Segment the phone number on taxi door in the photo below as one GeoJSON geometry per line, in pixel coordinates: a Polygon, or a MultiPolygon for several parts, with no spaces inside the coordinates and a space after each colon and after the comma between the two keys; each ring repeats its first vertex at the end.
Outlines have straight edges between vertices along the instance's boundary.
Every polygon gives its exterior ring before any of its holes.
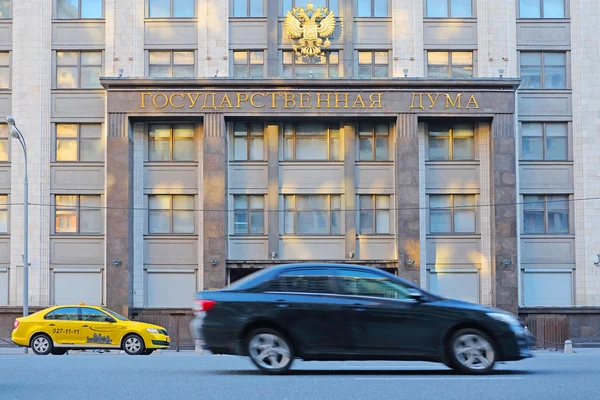
{"type": "Polygon", "coordinates": [[[64,334],[79,334],[80,332],[80,330],[68,329],[54,328],[53,331],[53,333],[64,334]]]}

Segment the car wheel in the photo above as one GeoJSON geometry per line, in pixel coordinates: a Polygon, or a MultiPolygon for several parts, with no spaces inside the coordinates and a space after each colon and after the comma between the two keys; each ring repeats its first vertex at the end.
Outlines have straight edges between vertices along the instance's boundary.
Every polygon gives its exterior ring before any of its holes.
{"type": "Polygon", "coordinates": [[[484,333],[476,329],[462,329],[455,333],[450,340],[449,353],[452,363],[452,367],[462,373],[475,374],[485,374],[490,372],[495,365],[497,353],[493,341],[484,333]]]}
{"type": "Polygon", "coordinates": [[[142,353],[140,354],[143,355],[150,355],[152,354],[154,350],[152,349],[147,349],[142,353]]]}
{"type": "Polygon", "coordinates": [[[66,349],[60,349],[54,348],[51,352],[52,355],[62,355],[66,354],[68,350],[66,349]]]}
{"type": "Polygon", "coordinates": [[[290,341],[286,336],[275,330],[266,328],[262,328],[253,331],[248,336],[246,350],[252,361],[262,372],[273,374],[283,374],[289,370],[294,360],[294,355],[293,348],[290,341]]]}
{"type": "Polygon", "coordinates": [[[38,355],[46,355],[52,352],[53,348],[53,343],[49,336],[45,334],[35,334],[31,340],[31,347],[34,353],[38,355]]]}
{"type": "Polygon", "coordinates": [[[131,334],[126,336],[123,340],[122,348],[127,354],[132,355],[140,355],[145,351],[145,347],[143,341],[139,335],[131,334]]]}

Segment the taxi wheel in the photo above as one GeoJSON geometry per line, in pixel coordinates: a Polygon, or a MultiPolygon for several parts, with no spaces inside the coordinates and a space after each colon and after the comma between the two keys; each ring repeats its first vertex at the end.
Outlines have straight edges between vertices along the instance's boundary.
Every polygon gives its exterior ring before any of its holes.
{"type": "Polygon", "coordinates": [[[32,337],[31,342],[31,347],[33,351],[36,355],[47,355],[53,351],[53,344],[51,339],[48,335],[44,334],[37,334],[32,337]]]}
{"type": "Polygon", "coordinates": [[[122,343],[122,347],[125,352],[130,355],[140,355],[144,353],[145,349],[144,342],[140,336],[133,334],[125,336],[122,343]]]}

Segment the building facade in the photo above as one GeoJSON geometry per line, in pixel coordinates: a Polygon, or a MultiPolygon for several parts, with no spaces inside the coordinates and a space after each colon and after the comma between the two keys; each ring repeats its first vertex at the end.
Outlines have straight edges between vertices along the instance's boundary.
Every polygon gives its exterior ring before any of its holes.
{"type": "MultiPolygon", "coordinates": [[[[0,116],[13,115],[28,144],[30,193],[29,302],[34,306],[80,302],[103,304],[125,314],[189,309],[196,290],[218,288],[259,268],[285,262],[312,261],[360,263],[387,270],[411,280],[436,293],[528,314],[555,312],[573,317],[600,305],[600,230],[600,203],[599,73],[600,52],[595,28],[600,22],[600,11],[591,0],[314,0],[314,7],[301,0],[0,0],[0,116]],[[334,14],[334,27],[314,46],[324,52],[312,57],[297,54],[309,38],[309,30],[293,31],[287,12],[300,19],[298,6],[309,13],[334,14]]],[[[0,304],[6,312],[23,304],[23,156],[19,142],[10,139],[6,125],[0,125],[0,304]]],[[[572,337],[600,328],[599,313],[577,325],[572,337]]]]}

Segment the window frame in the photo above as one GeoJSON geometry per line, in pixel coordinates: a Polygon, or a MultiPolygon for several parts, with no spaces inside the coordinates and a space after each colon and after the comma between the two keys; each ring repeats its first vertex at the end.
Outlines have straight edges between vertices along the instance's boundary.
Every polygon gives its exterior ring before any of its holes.
{"type": "Polygon", "coordinates": [[[62,193],[53,195],[53,230],[52,234],[58,236],[98,236],[104,234],[103,225],[103,196],[98,194],[68,194],[62,193]],[[97,207],[90,207],[84,206],[86,211],[98,211],[100,218],[99,232],[81,232],[81,196],[88,197],[97,197],[100,201],[100,205],[97,207]],[[58,232],[56,223],[57,219],[57,212],[61,210],[66,210],[71,211],[75,210],[76,214],[76,232],[58,232]],[[76,204],[74,207],[70,206],[59,206],[56,199],[60,196],[76,196],[76,204]]]}
{"type": "MultiPolygon", "coordinates": [[[[327,159],[305,159],[297,160],[297,128],[298,124],[304,123],[295,121],[293,122],[287,122],[282,124],[282,162],[338,162],[343,161],[344,158],[342,144],[341,140],[343,135],[341,124],[324,122],[327,126],[327,133],[325,137],[327,141],[327,159]],[[331,134],[332,126],[339,126],[338,130],[339,134],[338,140],[340,141],[339,146],[339,159],[332,159],[332,139],[334,139],[331,134]],[[292,125],[292,135],[290,136],[293,144],[293,158],[286,158],[285,146],[286,134],[286,125],[292,125]]],[[[303,138],[310,138],[314,139],[319,138],[323,139],[323,137],[315,135],[310,136],[308,135],[299,135],[303,138]]]]}
{"type": "MultiPolygon", "coordinates": [[[[295,52],[291,50],[281,50],[281,76],[285,79],[339,79],[343,78],[342,57],[342,49],[332,49],[323,53],[321,57],[325,57],[325,63],[324,63],[326,74],[323,78],[315,78],[297,77],[297,69],[298,65],[303,66],[312,65],[310,64],[297,64],[296,58],[301,56],[297,56],[295,52]],[[332,53],[337,53],[338,60],[337,64],[331,64],[330,60],[332,53]],[[291,77],[285,77],[285,70],[286,66],[290,66],[292,72],[291,77]],[[338,70],[338,77],[331,77],[331,70],[333,65],[338,70]],[[287,53],[291,54],[292,62],[287,64],[285,61],[285,57],[287,53]]],[[[322,64],[313,64],[316,65],[324,65],[322,64]]]]}
{"type": "Polygon", "coordinates": [[[530,19],[534,20],[547,19],[545,20],[552,19],[558,19],[556,20],[567,19],[571,17],[569,12],[570,6],[570,0],[563,0],[563,10],[564,12],[563,17],[544,17],[544,2],[547,0],[539,0],[540,8],[540,17],[521,17],[521,11],[522,9],[521,4],[522,0],[516,1],[517,13],[518,14],[517,19],[526,19],[524,20],[530,19]]]}
{"type": "MultiPolygon", "coordinates": [[[[567,194],[524,194],[522,204],[522,222],[523,226],[522,231],[522,235],[546,235],[550,236],[571,235],[572,233],[571,225],[572,215],[571,196],[567,194]],[[566,210],[564,209],[548,209],[548,197],[564,197],[563,201],[567,202],[566,214],[567,218],[566,225],[566,231],[562,232],[548,232],[549,219],[548,214],[549,210],[566,210]],[[536,232],[526,231],[525,217],[526,211],[533,211],[538,212],[543,211],[543,232],[536,232]],[[526,209],[527,204],[526,197],[543,197],[543,209],[539,207],[535,209],[532,208],[526,209]]],[[[539,204],[539,202],[531,202],[534,204],[539,204]]]]}
{"type": "MultiPolygon", "coordinates": [[[[280,2],[281,6],[278,6],[279,10],[279,18],[285,17],[288,11],[290,11],[296,6],[300,6],[304,7],[308,2],[303,0],[288,0],[292,3],[289,9],[286,9],[285,2],[286,0],[280,2]]],[[[330,2],[332,0],[320,0],[318,7],[324,6],[331,11],[330,2]]],[[[337,5],[337,10],[339,14],[340,8],[340,2],[345,0],[337,0],[338,4],[337,5]]],[[[334,12],[334,16],[337,18],[341,17],[334,12]]],[[[344,1],[350,1],[346,0],[344,1]]],[[[314,5],[317,6],[317,4],[314,5]]]]}
{"type": "Polygon", "coordinates": [[[356,11],[356,18],[390,18],[390,2],[389,0],[385,0],[386,4],[386,15],[384,16],[375,16],[375,2],[378,0],[364,0],[366,1],[370,1],[370,14],[369,16],[365,15],[359,15],[359,7],[358,3],[362,0],[352,0],[355,1],[356,11]]]}
{"type": "Polygon", "coordinates": [[[151,79],[183,78],[183,79],[187,78],[191,79],[197,77],[197,51],[193,49],[153,49],[151,50],[146,50],[147,54],[146,70],[146,76],[151,79]],[[169,58],[170,76],[160,76],[154,77],[150,75],[151,66],[167,66],[167,64],[151,64],[151,53],[165,53],[169,52],[169,58]],[[174,55],[179,52],[191,52],[193,55],[193,64],[176,64],[174,55]],[[180,66],[182,67],[185,66],[189,67],[191,65],[193,68],[193,75],[189,76],[179,77],[174,77],[175,67],[180,66]]]}
{"type": "Polygon", "coordinates": [[[392,196],[388,194],[360,194],[358,200],[359,215],[358,222],[358,234],[362,236],[392,235],[393,233],[393,213],[392,215],[393,207],[392,196]],[[378,211],[388,212],[388,232],[378,232],[378,211]],[[361,216],[364,210],[372,213],[371,219],[373,228],[373,232],[364,232],[361,220],[361,216]],[[373,205],[373,209],[363,209],[361,206],[361,198],[366,198],[370,197],[373,205]],[[387,198],[389,203],[388,208],[377,208],[377,197],[387,198]]]}
{"type": "MultiPolygon", "coordinates": [[[[570,90],[571,83],[570,78],[570,58],[569,51],[553,50],[542,50],[538,51],[520,50],[518,55],[519,59],[519,78],[523,81],[523,76],[522,74],[523,66],[536,68],[539,67],[540,71],[540,87],[519,87],[519,90],[535,90],[533,91],[546,90],[555,91],[570,90]],[[551,88],[545,87],[545,68],[546,70],[545,57],[546,54],[563,54],[565,60],[564,69],[565,85],[561,88],[551,88]],[[540,66],[531,64],[523,65],[522,56],[524,54],[539,54],[541,62],[540,66]]],[[[556,65],[551,65],[548,67],[559,67],[556,65]]]]}
{"type": "Polygon", "coordinates": [[[197,163],[197,138],[196,125],[192,122],[189,123],[185,122],[178,123],[164,122],[147,123],[147,150],[145,154],[146,161],[152,163],[197,163]],[[177,139],[174,136],[173,132],[176,125],[188,125],[192,127],[193,137],[185,137],[192,140],[194,148],[194,159],[190,160],[176,160],[174,156],[175,140],[186,140],[181,138],[177,139]],[[166,139],[154,139],[150,136],[151,128],[155,125],[169,125],[169,160],[157,160],[151,159],[151,147],[150,145],[152,141],[166,141],[166,139]]]}
{"type": "MultiPolygon", "coordinates": [[[[283,196],[283,213],[284,211],[282,236],[338,236],[343,235],[343,224],[341,216],[342,212],[342,194],[287,194],[283,196]],[[308,197],[313,196],[327,196],[327,203],[329,207],[326,211],[328,215],[328,233],[299,233],[298,224],[298,219],[297,200],[298,196],[308,197]],[[340,233],[332,233],[332,223],[334,212],[340,212],[340,218],[339,223],[340,227],[340,233]],[[285,228],[286,220],[286,215],[291,212],[292,218],[292,222],[293,232],[287,232],[285,228]],[[338,196],[340,200],[340,209],[332,209],[333,199],[334,196],[338,196]],[[286,198],[293,198],[293,209],[286,208],[286,198]]],[[[316,210],[309,210],[303,212],[312,212],[325,211],[325,210],[316,210]]]]}
{"type": "Polygon", "coordinates": [[[356,161],[357,163],[366,162],[390,162],[392,157],[390,151],[393,145],[392,141],[393,139],[391,133],[391,124],[387,122],[380,122],[375,121],[371,122],[361,122],[357,124],[356,131],[357,138],[356,143],[357,148],[356,161]],[[371,134],[370,138],[371,138],[373,146],[373,150],[371,159],[361,159],[360,152],[360,144],[362,139],[368,137],[365,135],[361,137],[361,126],[364,124],[372,124],[371,134]],[[377,160],[377,142],[376,144],[377,137],[385,137],[387,140],[387,152],[386,159],[382,160],[377,160]],[[383,125],[387,125],[387,129],[388,135],[386,136],[381,135],[377,135],[377,125],[383,125]]]}
{"type": "Polygon", "coordinates": [[[87,20],[101,20],[105,19],[105,14],[106,0],[102,0],[101,11],[101,17],[84,18],[81,16],[82,12],[82,4],[87,0],[78,0],[78,7],[77,12],[78,16],[75,18],[59,18],[59,0],[54,0],[54,20],[64,21],[87,20]]]}
{"type": "Polygon", "coordinates": [[[428,16],[429,12],[428,1],[430,0],[424,0],[424,19],[433,19],[437,20],[444,19],[476,19],[476,14],[477,0],[470,0],[471,6],[471,16],[467,17],[456,17],[452,16],[452,4],[454,0],[442,0],[447,2],[447,6],[448,16],[438,17],[428,16]]]}
{"type": "Polygon", "coordinates": [[[150,16],[150,3],[154,0],[145,0],[145,18],[154,20],[159,19],[192,19],[197,17],[198,7],[197,0],[193,0],[194,4],[193,5],[194,15],[182,17],[178,16],[174,16],[174,0],[169,0],[170,6],[170,12],[169,16],[164,16],[154,17],[150,16]]]}
{"type": "Polygon", "coordinates": [[[104,72],[104,50],[55,50],[54,53],[55,60],[54,65],[54,72],[55,76],[53,80],[54,89],[57,90],[103,90],[103,87],[98,83],[99,87],[82,87],[82,68],[81,57],[83,53],[100,53],[101,65],[85,65],[89,67],[100,67],[100,77],[104,72]],[[59,71],[61,67],[72,68],[77,67],[77,85],[73,88],[60,88],[58,83],[59,75],[59,71]],[[77,53],[77,65],[59,65],[59,60],[58,53],[77,53]]]}
{"type": "MultiPolygon", "coordinates": [[[[6,50],[6,51],[2,50],[0,53],[1,54],[3,53],[7,55],[8,64],[4,65],[0,64],[0,70],[7,70],[8,85],[5,87],[0,86],[0,92],[3,91],[8,91],[12,89],[12,70],[11,66],[12,62],[12,51],[6,50]]],[[[0,21],[2,20],[1,18],[0,21]]]]}
{"type": "MultiPolygon", "coordinates": [[[[102,128],[102,124],[90,123],[64,123],[55,123],[53,132],[54,136],[53,158],[53,162],[64,164],[75,163],[105,163],[104,157],[99,161],[82,161],[82,148],[81,143],[85,141],[98,141],[103,147],[104,144],[102,128]],[[77,159],[72,161],[71,160],[67,161],[58,160],[58,140],[75,140],[77,143],[77,159]],[[77,136],[69,137],[63,137],[59,138],[58,133],[58,125],[75,125],[77,128],[77,136]],[[81,126],[97,126],[99,129],[99,136],[95,139],[85,138],[87,139],[82,139],[81,134],[81,126]]],[[[101,156],[105,156],[105,151],[101,151],[101,156]]]]}
{"type": "Polygon", "coordinates": [[[427,50],[427,62],[425,67],[426,69],[426,76],[435,79],[465,79],[476,78],[476,49],[459,50],[461,49],[454,49],[452,50],[427,50]],[[429,73],[429,68],[430,64],[429,59],[431,53],[446,53],[448,57],[448,62],[447,66],[448,70],[448,74],[445,78],[430,76],[429,73]],[[469,78],[457,77],[452,76],[453,66],[453,53],[471,53],[471,64],[457,64],[457,68],[459,66],[466,67],[470,66],[472,69],[471,75],[469,78]]]}
{"type": "Polygon", "coordinates": [[[8,129],[8,125],[4,123],[0,123],[0,132],[5,129],[6,135],[7,136],[0,136],[0,142],[5,142],[6,146],[6,160],[4,160],[0,159],[0,165],[6,163],[10,163],[11,161],[11,138],[8,129]]]}
{"type": "Polygon", "coordinates": [[[428,225],[427,229],[428,235],[435,236],[451,236],[474,235],[479,235],[478,223],[479,219],[478,210],[478,195],[474,194],[428,194],[428,212],[427,216],[428,220],[428,225]],[[432,220],[431,211],[433,210],[446,210],[450,212],[450,231],[446,232],[432,232],[432,220]],[[461,210],[473,212],[474,220],[474,228],[473,232],[455,232],[455,216],[456,212],[461,210]],[[431,207],[431,197],[443,197],[441,196],[450,197],[450,207],[431,207]],[[455,206],[454,196],[468,196],[473,198],[473,206],[455,206]]]}
{"type": "Polygon", "coordinates": [[[6,193],[0,193],[0,199],[5,197],[5,202],[0,202],[0,214],[6,214],[7,227],[6,231],[0,231],[0,235],[6,235],[10,234],[10,194],[6,193]]]}
{"type": "Polygon", "coordinates": [[[232,235],[237,236],[266,236],[265,221],[265,214],[266,196],[262,194],[257,195],[249,194],[232,194],[233,202],[233,214],[234,212],[232,235]],[[243,210],[246,214],[246,232],[236,232],[235,227],[235,223],[236,221],[235,216],[237,212],[243,210]],[[261,232],[252,232],[251,226],[252,220],[252,215],[258,213],[262,213],[262,228],[261,232]],[[256,198],[262,198],[263,204],[262,209],[252,208],[251,206],[253,197],[256,198]],[[246,197],[246,206],[244,209],[240,208],[236,208],[236,197],[246,197]]]}
{"type": "Polygon", "coordinates": [[[231,51],[231,62],[232,78],[237,79],[261,79],[265,77],[265,55],[266,51],[263,49],[254,49],[246,50],[236,49],[231,51]],[[235,75],[235,65],[245,65],[247,68],[247,72],[246,76],[239,76],[235,75]],[[262,65],[261,73],[261,77],[251,77],[251,65],[262,65]],[[262,53],[262,64],[252,64],[251,61],[250,53],[262,53]],[[240,64],[236,63],[235,57],[235,53],[245,53],[246,58],[246,62],[244,64],[240,64]]]}
{"type": "MultiPolygon", "coordinates": [[[[81,307],[63,306],[64,307],[60,307],[48,312],[44,315],[44,320],[57,321],[81,321],[81,315],[82,317],[81,311],[81,307]],[[75,320],[60,319],[52,318],[48,318],[48,316],[62,309],[76,309],[77,311],[77,319],[75,320]]],[[[68,314],[71,315],[73,314],[68,314]]]]}
{"type": "Polygon", "coordinates": [[[151,194],[147,195],[147,205],[146,218],[147,224],[146,231],[148,236],[193,236],[198,234],[198,228],[196,212],[197,196],[193,194],[151,194]],[[194,227],[194,231],[190,233],[184,233],[174,232],[174,211],[181,211],[192,212],[193,217],[192,219],[194,227]],[[150,215],[152,211],[169,211],[169,232],[151,232],[151,225],[150,223],[151,219],[150,215]],[[174,196],[188,197],[192,197],[194,206],[192,209],[174,209],[174,196]],[[169,197],[170,201],[170,205],[169,209],[157,209],[151,208],[151,197],[169,197]]]}
{"type": "Polygon", "coordinates": [[[357,79],[386,79],[390,78],[390,50],[356,50],[356,75],[357,79]],[[375,74],[376,68],[384,66],[383,64],[376,63],[376,57],[375,53],[386,53],[387,64],[386,62],[385,66],[387,69],[387,75],[383,77],[376,77],[375,74]],[[367,66],[368,64],[370,67],[371,73],[369,78],[363,78],[359,76],[359,72],[360,66],[367,66]],[[362,63],[360,61],[360,53],[370,53],[371,57],[371,61],[370,64],[362,63]]]}
{"type": "Polygon", "coordinates": [[[250,16],[251,4],[253,0],[229,0],[230,14],[230,18],[266,18],[266,10],[267,12],[265,5],[266,5],[264,0],[259,0],[262,4],[262,15],[258,16],[250,16]],[[245,1],[246,3],[246,14],[248,15],[243,16],[237,15],[237,16],[234,14],[235,10],[235,5],[236,1],[245,1]]]}
{"type": "Polygon", "coordinates": [[[12,0],[7,0],[7,15],[5,16],[0,16],[0,20],[7,20],[12,19],[12,0]]]}
{"type": "Polygon", "coordinates": [[[566,162],[571,161],[571,153],[570,149],[571,143],[569,136],[569,122],[549,121],[540,122],[534,121],[522,121],[520,129],[520,161],[533,162],[566,162]],[[564,159],[547,159],[547,125],[562,125],[565,129],[565,151],[566,155],[564,159]],[[542,142],[542,159],[530,158],[524,158],[523,144],[524,144],[523,139],[528,136],[531,137],[539,137],[542,142]],[[524,135],[524,131],[523,126],[529,124],[538,124],[542,126],[542,136],[534,136],[524,135]]]}
{"type": "Polygon", "coordinates": [[[234,121],[231,126],[232,144],[232,153],[231,162],[262,162],[266,161],[266,142],[265,127],[262,122],[242,121],[234,121]],[[246,143],[246,150],[245,159],[238,159],[236,152],[236,139],[245,137],[246,143]],[[262,152],[263,156],[259,159],[254,159],[251,157],[252,151],[252,140],[256,140],[258,139],[262,139],[262,152]],[[236,135],[237,132],[243,132],[241,131],[236,131],[236,124],[241,123],[246,125],[246,136],[236,135]],[[253,125],[262,127],[261,131],[263,135],[253,135],[253,125]]]}
{"type": "Polygon", "coordinates": [[[477,161],[478,159],[477,148],[478,150],[478,144],[476,132],[476,127],[474,122],[464,121],[434,121],[427,122],[426,131],[427,142],[426,147],[427,147],[426,162],[446,162],[451,161],[456,163],[477,161]],[[473,134],[472,139],[473,159],[455,159],[454,155],[455,153],[454,143],[455,139],[454,132],[454,127],[458,125],[471,125],[473,134]],[[431,158],[431,147],[430,142],[432,137],[430,134],[430,127],[437,125],[444,125],[448,127],[448,136],[443,136],[448,138],[448,158],[442,159],[437,159],[431,158]]]}

